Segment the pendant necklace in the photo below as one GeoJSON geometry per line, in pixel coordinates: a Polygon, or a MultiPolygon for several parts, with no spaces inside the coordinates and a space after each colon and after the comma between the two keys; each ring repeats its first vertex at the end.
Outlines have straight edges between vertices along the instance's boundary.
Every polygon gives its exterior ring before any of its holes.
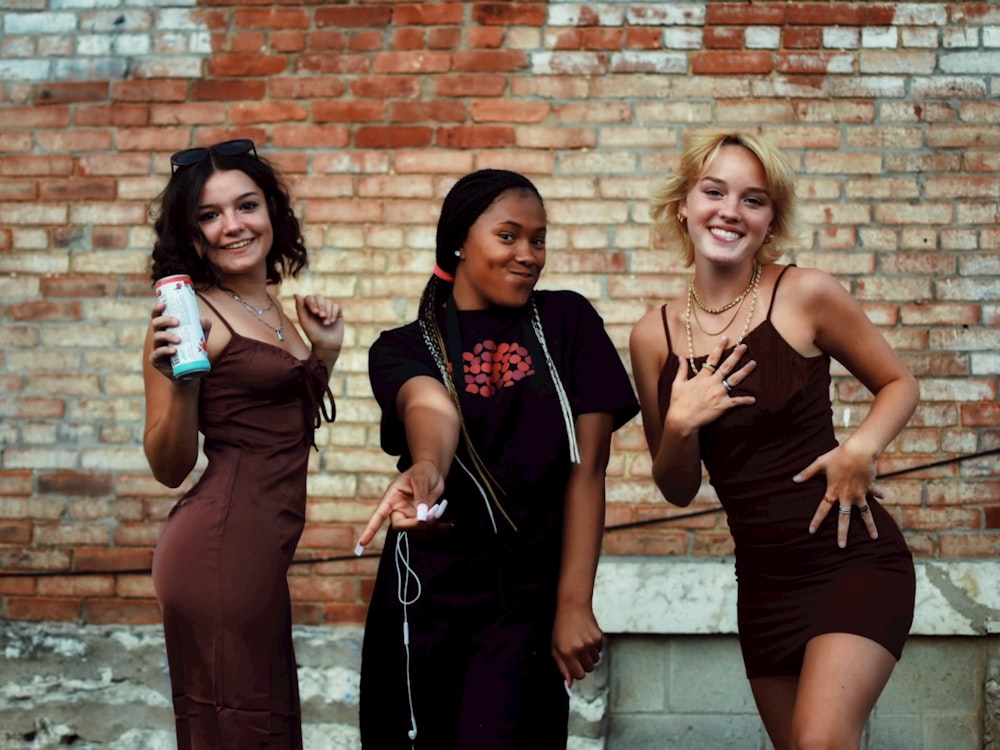
{"type": "MultiPolygon", "coordinates": [[[[694,282],[689,285],[684,319],[688,350],[688,361],[692,373],[696,375],[699,371],[695,363],[693,352],[693,341],[691,325],[691,319],[695,302],[694,282]]],[[[739,337],[736,341],[735,346],[739,346],[747,334],[753,317],[758,296],[759,281],[761,276],[762,266],[756,263],[748,290],[750,294],[750,303],[747,317],[739,337]]],[[[747,295],[746,291],[737,298],[739,302],[747,295]]],[[[738,302],[734,302],[726,305],[722,310],[727,309],[738,302]]],[[[705,309],[699,302],[699,307],[705,309]]]]}
{"type": "Polygon", "coordinates": [[[233,299],[244,307],[262,323],[275,333],[278,341],[284,342],[284,318],[280,311],[278,313],[280,323],[280,327],[274,327],[264,319],[263,314],[275,308],[276,304],[273,298],[267,292],[268,306],[264,308],[257,308],[246,301],[238,294],[228,289],[224,289],[233,299]]]}

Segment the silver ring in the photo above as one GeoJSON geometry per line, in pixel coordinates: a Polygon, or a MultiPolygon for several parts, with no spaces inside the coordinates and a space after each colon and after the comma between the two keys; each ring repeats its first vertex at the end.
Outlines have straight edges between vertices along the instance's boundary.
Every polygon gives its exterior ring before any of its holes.
{"type": "Polygon", "coordinates": [[[852,506],[848,505],[846,506],[840,506],[838,510],[839,514],[844,515],[850,515],[852,506]]]}
{"type": "Polygon", "coordinates": [[[722,383],[726,389],[729,394],[733,389],[733,385],[729,383],[728,378],[723,378],[722,383]]]}
{"type": "Polygon", "coordinates": [[[870,512],[870,508],[868,504],[867,503],[859,507],[859,510],[861,513],[870,512]]]}

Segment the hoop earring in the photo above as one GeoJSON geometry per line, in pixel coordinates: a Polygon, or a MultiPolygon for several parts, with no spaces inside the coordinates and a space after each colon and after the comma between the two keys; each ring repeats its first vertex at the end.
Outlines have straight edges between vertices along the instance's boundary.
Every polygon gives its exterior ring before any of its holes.
{"type": "Polygon", "coordinates": [[[681,224],[683,225],[686,221],[686,217],[682,215],[682,214],[678,212],[676,216],[677,221],[681,224]]]}

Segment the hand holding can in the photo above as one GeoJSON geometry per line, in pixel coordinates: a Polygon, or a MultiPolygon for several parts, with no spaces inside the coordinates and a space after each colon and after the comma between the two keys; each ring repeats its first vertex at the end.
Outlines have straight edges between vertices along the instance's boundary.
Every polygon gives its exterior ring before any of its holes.
{"type": "Polygon", "coordinates": [[[191,379],[201,377],[207,373],[211,367],[208,356],[206,339],[200,320],[200,312],[190,276],[179,274],[165,277],[157,281],[155,287],[158,300],[165,304],[164,314],[176,318],[180,321],[179,325],[172,329],[182,340],[175,346],[175,352],[171,359],[173,375],[177,379],[191,379]]]}

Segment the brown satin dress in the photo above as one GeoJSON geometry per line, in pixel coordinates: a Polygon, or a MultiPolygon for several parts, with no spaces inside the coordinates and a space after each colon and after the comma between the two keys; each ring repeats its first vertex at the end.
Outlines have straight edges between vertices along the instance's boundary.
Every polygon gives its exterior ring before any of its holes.
{"type": "Polygon", "coordinates": [[[286,575],[305,522],[307,460],[328,380],[326,364],[313,357],[302,361],[277,346],[240,336],[222,319],[233,336],[201,384],[198,420],[208,464],[198,483],[172,508],[153,556],[153,581],[163,616],[179,750],[301,750],[302,742],[296,667],[292,641],[290,600],[286,575]]]}
{"type": "MultiPolygon", "coordinates": [[[[820,455],[836,447],[830,397],[829,356],[803,357],[785,341],[771,323],[771,310],[778,291],[779,277],[766,320],[744,338],[748,348],[743,361],[754,359],[758,366],[733,391],[734,395],[755,395],[757,403],[733,409],[699,430],[701,456],[724,509],[735,542],[739,636],[748,678],[799,674],[807,641],[820,634],[834,632],[856,633],[879,643],[899,659],[913,618],[915,578],[911,554],[896,522],[872,496],[867,497],[880,537],[871,540],[855,508],[845,550],[837,547],[837,509],[826,517],[813,536],[807,528],[827,488],[823,474],[801,484],[791,479],[820,455]]],[[[664,327],[671,352],[659,377],[660,418],[665,414],[679,363],[670,341],[664,309],[664,327]]],[[[695,358],[699,370],[706,357],[695,358]]]]}

